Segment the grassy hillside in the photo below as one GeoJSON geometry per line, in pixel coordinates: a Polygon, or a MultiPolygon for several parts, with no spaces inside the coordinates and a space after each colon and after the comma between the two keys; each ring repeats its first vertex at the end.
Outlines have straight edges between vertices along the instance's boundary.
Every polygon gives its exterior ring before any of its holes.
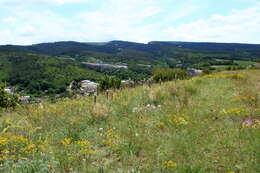
{"type": "Polygon", "coordinates": [[[156,84],[151,87],[145,86],[117,91],[107,99],[105,94],[98,96],[96,105],[91,97],[84,97],[72,100],[66,99],[54,104],[45,103],[37,105],[22,106],[13,111],[1,111],[0,126],[0,172],[17,172],[21,173],[34,172],[62,172],[79,173],[84,172],[95,173],[114,172],[121,173],[125,172],[138,173],[162,172],[167,173],[255,173],[260,171],[260,81],[259,70],[247,70],[249,71],[226,72],[194,78],[190,80],[164,83],[162,85],[156,84]]]}

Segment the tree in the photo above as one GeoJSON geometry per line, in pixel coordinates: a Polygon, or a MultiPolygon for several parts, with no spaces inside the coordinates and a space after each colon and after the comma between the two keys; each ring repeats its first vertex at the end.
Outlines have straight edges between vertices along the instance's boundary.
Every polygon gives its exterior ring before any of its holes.
{"type": "Polygon", "coordinates": [[[156,70],[153,74],[153,78],[156,82],[163,81],[168,81],[180,79],[186,79],[190,77],[190,74],[186,71],[181,69],[175,68],[177,69],[160,69],[156,70]]]}
{"type": "Polygon", "coordinates": [[[11,94],[9,94],[9,93],[5,91],[5,85],[2,83],[0,83],[0,107],[4,108],[8,108],[12,107],[11,108],[16,106],[18,102],[18,98],[17,95],[11,94]]]}
{"type": "Polygon", "coordinates": [[[106,90],[111,88],[115,89],[119,89],[121,85],[121,81],[120,79],[113,76],[105,76],[100,82],[100,89],[102,90],[106,90]]]}

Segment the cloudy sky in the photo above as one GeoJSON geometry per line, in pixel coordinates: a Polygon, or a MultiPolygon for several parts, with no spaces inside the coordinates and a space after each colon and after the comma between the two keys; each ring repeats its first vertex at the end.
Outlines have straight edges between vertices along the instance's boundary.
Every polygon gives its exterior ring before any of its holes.
{"type": "Polygon", "coordinates": [[[20,44],[25,45],[43,42],[64,41],[70,40],[83,42],[94,41],[100,41],[123,40],[141,42],[145,43],[151,41],[157,40],[164,41],[191,41],[214,42],[227,42],[256,43],[260,44],[260,0],[175,0],[0,0],[0,44],[20,44]]]}

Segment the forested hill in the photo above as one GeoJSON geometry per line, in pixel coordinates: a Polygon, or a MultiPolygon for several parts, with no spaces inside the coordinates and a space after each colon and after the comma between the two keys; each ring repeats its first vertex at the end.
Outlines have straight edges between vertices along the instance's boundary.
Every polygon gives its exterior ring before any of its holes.
{"type": "Polygon", "coordinates": [[[133,42],[119,41],[113,41],[105,43],[83,43],[70,41],[64,42],[44,43],[27,46],[8,45],[0,46],[0,51],[30,52],[31,53],[53,55],[57,56],[62,55],[67,55],[71,56],[76,55],[86,56],[91,55],[96,55],[102,58],[106,56],[122,57],[126,56],[125,54],[130,57],[144,57],[149,56],[149,58],[156,58],[160,57],[173,58],[177,58],[180,56],[193,56],[190,54],[201,54],[208,55],[208,57],[222,56],[224,58],[232,59],[236,59],[253,60],[260,59],[260,44],[248,44],[226,43],[203,43],[181,42],[166,42],[154,41],[147,44],[137,43],[133,42]]]}
{"type": "Polygon", "coordinates": [[[33,94],[39,94],[43,93],[48,94],[63,93],[66,89],[70,82],[74,80],[78,80],[89,79],[94,81],[99,80],[102,76],[100,73],[83,68],[80,67],[76,62],[70,61],[61,60],[50,56],[25,53],[19,53],[0,53],[0,82],[7,82],[9,86],[14,86],[23,92],[33,94]]]}
{"type": "Polygon", "coordinates": [[[4,45],[0,46],[0,82],[3,81],[12,86],[17,86],[28,93],[43,93],[46,91],[49,93],[59,93],[63,92],[72,80],[77,80],[86,79],[95,81],[99,81],[105,75],[114,76],[120,79],[130,79],[138,80],[150,77],[154,70],[160,68],[198,68],[205,71],[214,70],[221,68],[240,67],[241,63],[244,67],[251,65],[260,60],[260,45],[254,44],[215,43],[170,42],[164,42],[156,41],[147,43],[147,44],[123,41],[99,42],[80,43],[80,42],[68,41],[64,42],[44,43],[26,46],[12,45],[4,45]],[[128,67],[127,70],[107,69],[90,69],[81,64],[89,63],[118,65],[128,67]]]}

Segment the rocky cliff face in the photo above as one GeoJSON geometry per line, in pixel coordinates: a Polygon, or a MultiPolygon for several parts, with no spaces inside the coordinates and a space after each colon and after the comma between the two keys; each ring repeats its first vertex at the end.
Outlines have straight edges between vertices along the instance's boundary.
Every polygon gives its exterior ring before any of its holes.
{"type": "Polygon", "coordinates": [[[127,70],[128,68],[128,66],[120,65],[104,64],[90,63],[84,62],[81,64],[84,64],[87,68],[100,69],[114,69],[127,70]]]}

